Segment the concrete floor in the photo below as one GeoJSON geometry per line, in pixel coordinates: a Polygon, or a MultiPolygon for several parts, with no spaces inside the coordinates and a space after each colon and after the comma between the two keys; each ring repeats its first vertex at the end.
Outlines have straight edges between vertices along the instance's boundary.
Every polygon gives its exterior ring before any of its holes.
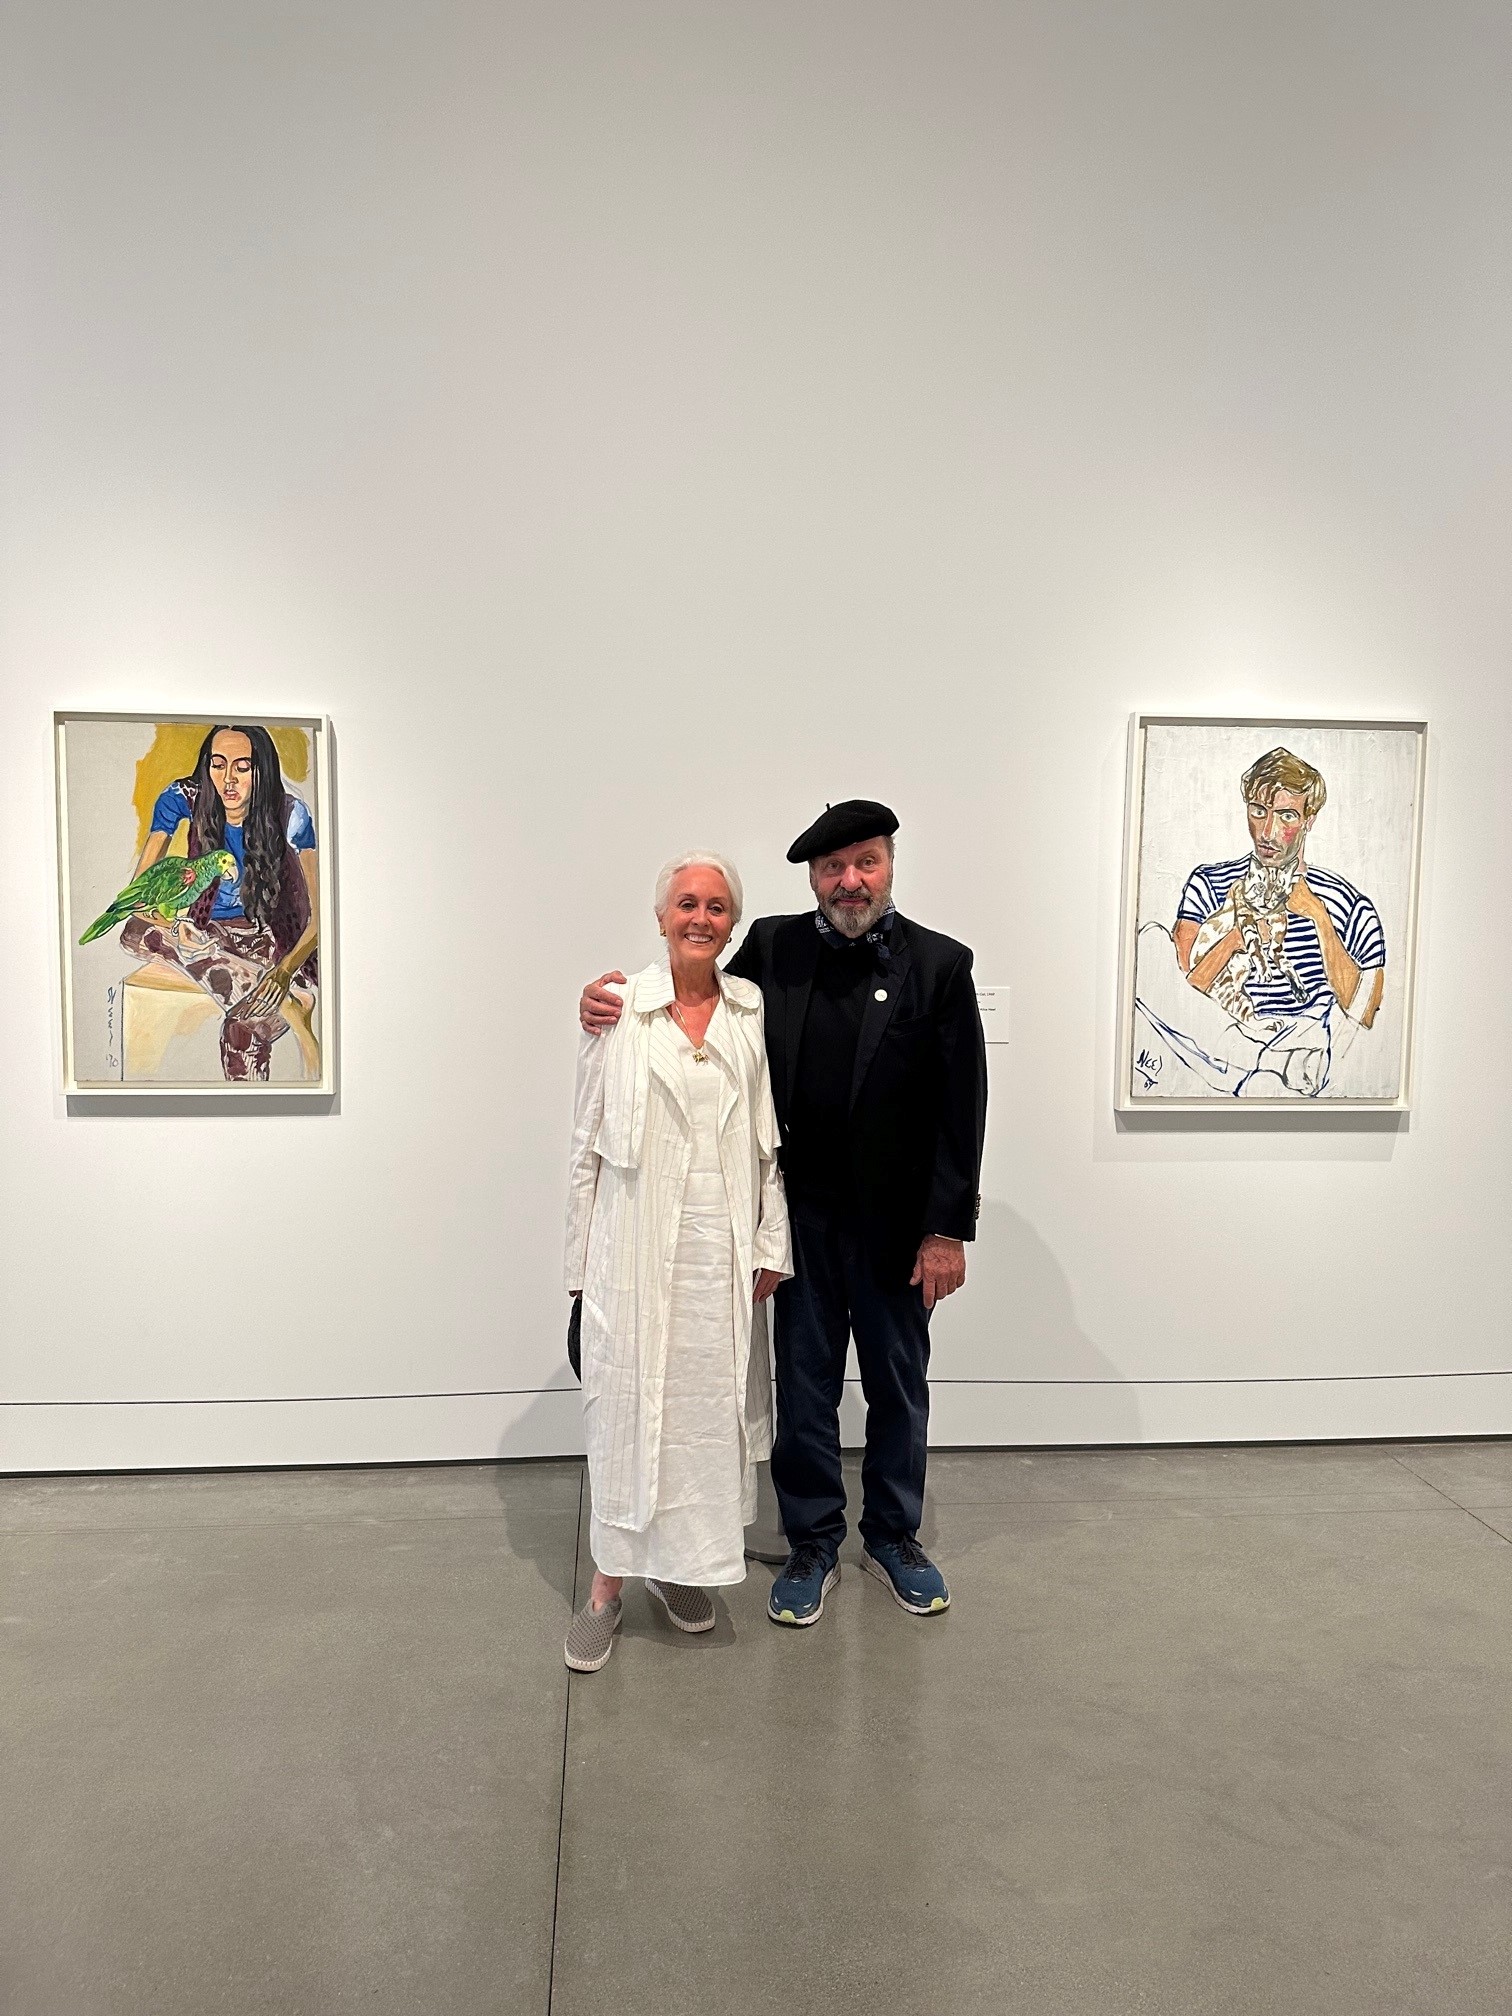
{"type": "Polygon", "coordinates": [[[572,1462],[433,1469],[0,1481],[4,1560],[0,1696],[0,2006],[7,2016],[329,2016],[724,2015],[988,2016],[1502,2016],[1512,1965],[1512,1443],[1194,1451],[935,1455],[926,1538],[949,1572],[956,1608],[916,1623],[851,1566],[815,1631],[777,1631],[761,1616],[770,1569],[720,1599],[718,1628],[702,1641],[674,1636],[635,1588],[610,1666],[569,1686],[558,1649],[575,1587],[587,1587],[582,1467],[572,1462]]]}

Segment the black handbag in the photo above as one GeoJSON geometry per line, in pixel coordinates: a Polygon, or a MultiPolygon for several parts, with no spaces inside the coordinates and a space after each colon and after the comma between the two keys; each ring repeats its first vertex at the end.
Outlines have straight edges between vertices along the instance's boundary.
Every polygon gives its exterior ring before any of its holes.
{"type": "Polygon", "coordinates": [[[567,1354],[570,1367],[575,1377],[581,1382],[581,1348],[582,1294],[573,1295],[567,1330],[567,1354]]]}

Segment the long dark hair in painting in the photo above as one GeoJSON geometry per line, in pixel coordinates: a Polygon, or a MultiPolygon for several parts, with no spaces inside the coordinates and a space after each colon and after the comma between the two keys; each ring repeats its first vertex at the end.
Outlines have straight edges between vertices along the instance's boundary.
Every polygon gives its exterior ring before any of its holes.
{"type": "Polygon", "coordinates": [[[251,745],[253,763],[252,788],[242,825],[245,852],[241,896],[243,911],[255,924],[272,928],[285,868],[285,796],[280,762],[272,739],[265,727],[237,724],[213,725],[201,744],[193,776],[189,854],[198,857],[224,846],[225,809],[209,768],[215,736],[228,731],[245,735],[251,745]]]}

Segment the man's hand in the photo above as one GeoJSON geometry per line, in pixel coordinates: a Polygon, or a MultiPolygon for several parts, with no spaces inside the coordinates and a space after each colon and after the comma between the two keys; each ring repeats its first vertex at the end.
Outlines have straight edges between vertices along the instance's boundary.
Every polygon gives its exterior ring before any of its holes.
{"type": "Polygon", "coordinates": [[[597,980],[586,985],[580,998],[580,1023],[586,1033],[603,1034],[616,1025],[622,1012],[623,1003],[620,997],[609,992],[606,984],[612,982],[625,984],[627,976],[616,970],[605,973],[597,980]]]}
{"type": "Polygon", "coordinates": [[[937,1302],[960,1288],[966,1279],[966,1260],[964,1242],[940,1235],[927,1235],[921,1243],[909,1284],[921,1286],[926,1310],[932,1309],[937,1302]]]}
{"type": "Polygon", "coordinates": [[[753,1292],[753,1303],[758,1305],[770,1298],[783,1277],[778,1272],[763,1267],[755,1273],[753,1292]]]}

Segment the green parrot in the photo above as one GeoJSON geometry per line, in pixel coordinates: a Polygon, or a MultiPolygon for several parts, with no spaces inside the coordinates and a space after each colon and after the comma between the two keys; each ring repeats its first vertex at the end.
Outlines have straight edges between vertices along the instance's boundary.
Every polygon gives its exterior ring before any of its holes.
{"type": "Polygon", "coordinates": [[[169,923],[189,909],[217,879],[234,879],[238,872],[235,856],[224,848],[189,860],[178,856],[165,857],[147,868],[118,894],[109,907],[79,938],[80,945],[90,943],[134,915],[154,916],[169,923]]]}

